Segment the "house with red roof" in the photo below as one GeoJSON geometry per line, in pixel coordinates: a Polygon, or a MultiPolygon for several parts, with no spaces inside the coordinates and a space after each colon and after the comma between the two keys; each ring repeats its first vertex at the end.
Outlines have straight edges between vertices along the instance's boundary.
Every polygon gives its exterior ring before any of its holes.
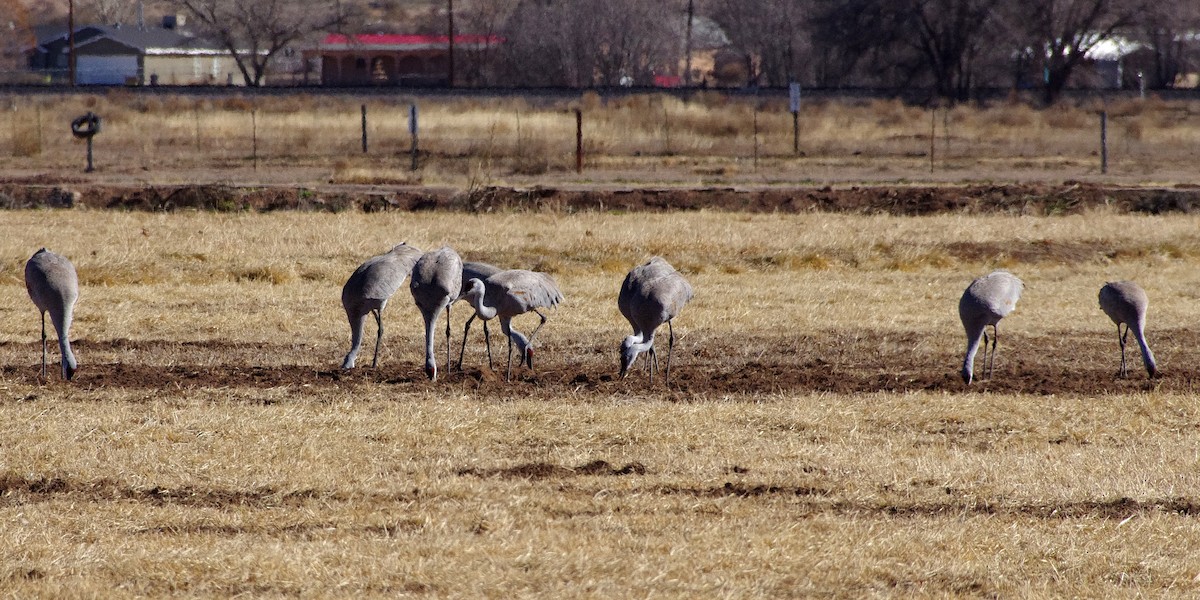
{"type": "MultiPolygon", "coordinates": [[[[308,51],[310,63],[319,61],[322,85],[375,85],[424,86],[447,85],[450,65],[450,37],[442,35],[383,34],[328,34],[318,45],[316,49],[308,51]]],[[[459,52],[485,50],[503,42],[502,37],[464,34],[454,36],[454,50],[457,57],[459,52]]]]}

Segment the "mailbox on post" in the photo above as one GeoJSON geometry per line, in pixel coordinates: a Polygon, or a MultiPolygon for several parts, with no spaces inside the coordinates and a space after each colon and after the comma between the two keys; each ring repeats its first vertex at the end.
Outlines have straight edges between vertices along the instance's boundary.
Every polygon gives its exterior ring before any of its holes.
{"type": "Polygon", "coordinates": [[[85,172],[94,172],[93,159],[93,137],[100,132],[101,126],[101,120],[99,116],[89,111],[89,112],[73,120],[71,124],[72,134],[77,138],[86,139],[87,147],[87,165],[85,172]]]}

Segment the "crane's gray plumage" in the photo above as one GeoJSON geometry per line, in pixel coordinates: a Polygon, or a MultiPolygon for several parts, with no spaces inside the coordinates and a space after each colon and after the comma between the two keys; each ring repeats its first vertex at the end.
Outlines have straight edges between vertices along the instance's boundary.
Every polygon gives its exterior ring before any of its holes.
{"type": "MultiPolygon", "coordinates": [[[[460,299],[465,298],[469,290],[470,280],[475,279],[483,280],[501,271],[499,267],[487,263],[477,262],[463,262],[462,288],[458,297],[460,299]]],[[[461,349],[457,367],[461,372],[468,332],[472,322],[477,316],[474,311],[465,323],[461,349]]],[[[490,348],[490,334],[486,320],[482,320],[485,337],[485,345],[487,350],[489,370],[492,367],[492,356],[490,348]]]]}
{"type": "Polygon", "coordinates": [[[425,371],[430,380],[435,380],[437,371],[436,360],[434,356],[434,328],[437,318],[444,309],[447,313],[446,330],[447,348],[446,363],[448,372],[450,367],[450,305],[458,299],[462,289],[463,266],[460,256],[448,246],[424,254],[414,265],[410,282],[410,288],[414,301],[421,312],[425,322],[425,371]]]}
{"type": "Polygon", "coordinates": [[[475,309],[477,316],[485,321],[499,317],[503,333],[508,337],[508,365],[506,378],[511,379],[512,350],[515,343],[521,359],[532,370],[533,340],[548,318],[538,309],[554,307],[565,299],[554,281],[548,274],[524,270],[503,270],[484,279],[474,278],[470,280],[465,296],[475,309]],[[528,338],[510,326],[513,317],[533,311],[540,317],[540,323],[528,338]]]}
{"type": "Polygon", "coordinates": [[[69,331],[73,318],[73,309],[78,297],[78,277],[74,266],[66,257],[41,248],[25,264],[25,281],[28,293],[41,315],[42,361],[42,378],[46,377],[47,343],[45,320],[47,311],[57,333],[61,356],[61,368],[63,379],[71,380],[77,369],[77,362],[70,346],[69,331]]]}
{"type": "Polygon", "coordinates": [[[368,314],[374,314],[377,324],[377,335],[372,368],[377,366],[380,344],[383,336],[382,311],[391,297],[410,274],[415,263],[422,254],[420,250],[404,243],[393,247],[389,252],[369,258],[358,267],[343,286],[341,299],[351,328],[352,345],[342,364],[342,369],[353,369],[361,345],[365,319],[368,314]]]}
{"type": "Polygon", "coordinates": [[[974,358],[982,339],[984,352],[984,378],[990,378],[994,364],[995,351],[998,341],[998,322],[1013,311],[1024,287],[1020,279],[1006,271],[999,270],[975,279],[967,288],[959,302],[959,314],[967,335],[967,348],[961,373],[964,383],[971,384],[973,377],[974,358]],[[988,355],[986,326],[993,326],[993,336],[990,356],[988,355]]]}
{"type": "Polygon", "coordinates": [[[654,372],[657,367],[657,359],[654,347],[655,330],[665,322],[669,329],[669,343],[665,381],[669,380],[670,368],[674,339],[672,322],[694,295],[692,287],[665,259],[655,256],[645,263],[632,269],[623,281],[618,298],[618,307],[635,332],[623,340],[621,347],[620,377],[624,377],[640,353],[649,351],[650,382],[653,383],[654,372]]]}
{"type": "Polygon", "coordinates": [[[1104,313],[1117,325],[1121,356],[1119,377],[1127,377],[1127,365],[1125,352],[1127,337],[1132,330],[1141,352],[1145,368],[1151,378],[1155,376],[1157,369],[1154,357],[1145,339],[1144,330],[1148,306],[1148,298],[1146,293],[1137,283],[1130,281],[1107,282],[1099,291],[1099,304],[1104,313]],[[1123,334],[1121,324],[1126,326],[1123,334]]]}

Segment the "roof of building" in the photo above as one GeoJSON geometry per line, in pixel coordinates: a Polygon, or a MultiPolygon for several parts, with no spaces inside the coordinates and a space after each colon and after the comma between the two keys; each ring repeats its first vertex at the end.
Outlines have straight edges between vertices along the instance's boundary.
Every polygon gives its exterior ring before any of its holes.
{"type": "MultiPolygon", "coordinates": [[[[107,39],[145,54],[207,54],[226,51],[220,45],[210,40],[204,39],[179,30],[156,27],[139,28],[135,26],[84,25],[75,29],[75,43],[77,48],[83,48],[102,39],[107,39]]],[[[44,48],[51,44],[65,40],[68,34],[64,27],[48,33],[47,37],[38,39],[39,46],[44,48]]]]}

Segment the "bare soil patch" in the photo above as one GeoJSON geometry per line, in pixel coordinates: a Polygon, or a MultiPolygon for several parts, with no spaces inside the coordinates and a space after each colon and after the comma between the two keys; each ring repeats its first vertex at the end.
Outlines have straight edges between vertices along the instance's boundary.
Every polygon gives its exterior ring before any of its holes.
{"type": "Polygon", "coordinates": [[[502,210],[610,211],[645,211],[714,210],[748,212],[807,212],[816,211],[867,214],[922,215],[945,213],[1071,214],[1104,205],[1117,212],[1160,213],[1189,213],[1200,204],[1200,188],[1184,186],[1166,188],[1115,186],[1068,181],[1061,183],[1027,183],[996,185],[868,185],[770,188],[622,188],[609,185],[568,188],[530,188],[488,187],[466,191],[408,186],[329,186],[313,188],[296,186],[94,184],[76,179],[55,181],[48,176],[0,179],[0,208],[87,208],[155,211],[194,210],[267,212],[281,210],[331,211],[390,211],[457,210],[483,212],[502,210]]]}
{"type": "MultiPolygon", "coordinates": [[[[706,401],[716,397],[826,392],[841,394],[884,392],[970,392],[1096,396],[1154,390],[1192,393],[1200,380],[1200,372],[1182,360],[1162,364],[1159,378],[1148,379],[1135,349],[1130,349],[1130,377],[1116,378],[1119,352],[1115,335],[1068,333],[1034,337],[1006,334],[999,350],[994,377],[965,387],[958,373],[962,358],[960,352],[923,352],[925,336],[914,333],[881,333],[844,331],[753,339],[748,345],[767,349],[758,356],[738,356],[739,347],[711,342],[676,346],[669,387],[661,385],[661,377],[650,387],[644,362],[638,362],[625,380],[618,379],[615,364],[601,359],[576,359],[573,352],[544,348],[533,371],[515,369],[512,381],[505,381],[504,360],[496,361],[494,370],[467,361],[463,370],[439,375],[438,382],[428,382],[418,364],[394,361],[344,372],[332,361],[326,366],[295,364],[266,366],[234,361],[220,364],[187,364],[187,357],[200,349],[219,351],[249,346],[265,355],[307,357],[303,348],[213,341],[190,343],[82,340],[76,344],[81,363],[73,385],[88,389],[176,390],[191,389],[284,388],[296,399],[318,400],[332,389],[350,389],[362,385],[386,385],[413,391],[442,387],[496,399],[532,397],[550,399],[582,394],[601,397],[651,393],[681,402],[706,401]],[[111,347],[151,357],[170,366],[131,362],[87,362],[88,353],[102,353],[111,347]],[[1059,352],[1056,347],[1070,347],[1069,353],[1059,352]]],[[[1185,329],[1154,332],[1153,344],[1160,357],[1180,356],[1200,343],[1200,333],[1185,329]]],[[[2,379],[32,385],[42,383],[39,364],[0,366],[2,379]]],[[[8,351],[36,360],[41,352],[37,343],[8,344],[8,351]]],[[[52,370],[48,384],[59,385],[57,371],[52,370]]],[[[254,403],[287,401],[255,397],[254,403]]]]}

